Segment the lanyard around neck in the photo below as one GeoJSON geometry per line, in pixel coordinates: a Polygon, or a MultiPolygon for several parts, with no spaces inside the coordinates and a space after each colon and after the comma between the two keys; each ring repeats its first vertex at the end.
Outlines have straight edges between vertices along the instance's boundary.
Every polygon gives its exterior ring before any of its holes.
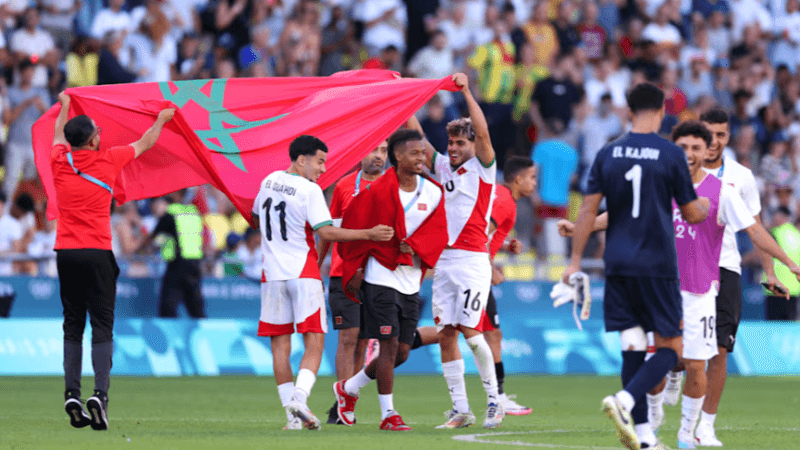
{"type": "Polygon", "coordinates": [[[407,213],[410,209],[417,201],[421,195],[421,193],[423,186],[424,182],[424,178],[418,175],[418,188],[415,195],[414,196],[411,200],[404,208],[404,212],[407,213]]]}

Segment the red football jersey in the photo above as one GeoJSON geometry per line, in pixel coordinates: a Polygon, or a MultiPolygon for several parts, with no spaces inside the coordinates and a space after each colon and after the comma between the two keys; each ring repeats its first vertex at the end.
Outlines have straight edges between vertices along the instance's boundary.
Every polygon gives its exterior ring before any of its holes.
{"type": "Polygon", "coordinates": [[[496,228],[490,242],[490,254],[493,259],[497,254],[511,230],[514,226],[516,218],[516,203],[513,198],[509,189],[503,185],[497,185],[496,190],[496,196],[491,215],[492,220],[495,224],[496,228]]]}
{"type": "MultiPolygon", "coordinates": [[[[359,177],[360,169],[344,177],[338,181],[334,188],[330,209],[331,216],[334,220],[341,219],[344,212],[350,204],[353,198],[356,194],[356,181],[359,177]]],[[[338,243],[333,243],[331,250],[331,260],[330,277],[342,277],[342,260],[338,251],[338,243]]],[[[373,182],[363,179],[363,176],[360,181],[359,192],[373,182]]]]}

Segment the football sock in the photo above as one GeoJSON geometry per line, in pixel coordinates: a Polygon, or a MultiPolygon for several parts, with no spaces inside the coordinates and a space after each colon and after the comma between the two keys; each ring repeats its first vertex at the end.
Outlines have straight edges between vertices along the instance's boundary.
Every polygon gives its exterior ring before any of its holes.
{"type": "Polygon", "coordinates": [[[649,394],[646,394],[647,402],[648,406],[653,407],[658,407],[662,405],[663,405],[663,401],[664,399],[663,394],[663,390],[662,392],[654,395],[649,394]]]}
{"type": "Polygon", "coordinates": [[[80,391],[81,387],[82,357],[82,344],[78,342],[64,341],[64,354],[63,365],[65,376],[65,391],[80,391]]]}
{"type": "Polygon", "coordinates": [[[504,370],[503,361],[495,364],[495,370],[497,381],[498,390],[498,394],[504,394],[503,386],[505,374],[504,370]]]}
{"type": "Polygon", "coordinates": [[[683,395],[682,398],[682,415],[680,432],[692,435],[693,436],[704,400],[705,396],[696,399],[683,395]]]}
{"type": "Polygon", "coordinates": [[[110,372],[112,365],[113,345],[112,341],[97,344],[93,343],[91,352],[92,362],[95,378],[95,390],[107,393],[109,388],[110,380],[110,372]]]}
{"type": "MultiPolygon", "coordinates": [[[[642,365],[630,381],[629,383],[625,384],[625,390],[631,394],[634,399],[644,399],[647,392],[660,383],[670,369],[677,363],[678,359],[677,353],[673,350],[668,348],[661,348],[656,351],[655,355],[642,365]]],[[[625,365],[624,356],[623,358],[623,369],[625,365]]],[[[640,352],[643,356],[645,352],[640,352]]]]}
{"type": "Polygon", "coordinates": [[[373,380],[366,373],[364,368],[355,375],[346,381],[344,385],[344,389],[349,395],[354,396],[358,396],[361,388],[365,386],[373,380]]]}
{"type": "MultiPolygon", "coordinates": [[[[623,362],[622,366],[621,375],[622,385],[627,386],[644,363],[646,352],[644,351],[622,351],[622,358],[623,362]]],[[[636,400],[629,392],[620,391],[616,396],[626,410],[626,411],[631,412],[636,400]]]]}
{"type": "Polygon", "coordinates": [[[491,349],[481,333],[466,340],[473,353],[475,363],[478,369],[485,390],[487,394],[487,403],[497,403],[498,387],[491,349]]]}
{"type": "Polygon", "coordinates": [[[652,429],[648,423],[641,424],[636,424],[634,427],[637,436],[642,444],[646,444],[651,447],[655,446],[657,443],[657,439],[652,429]]]}
{"type": "Polygon", "coordinates": [[[378,395],[382,413],[382,420],[388,416],[390,412],[394,411],[393,400],[393,394],[380,394],[378,395]]]}
{"type": "Polygon", "coordinates": [[[460,413],[465,413],[470,411],[468,402],[464,377],[465,368],[463,359],[453,360],[442,364],[443,373],[447,383],[453,405],[454,410],[460,413]]]}
{"type": "Polygon", "coordinates": [[[306,404],[311,391],[316,380],[315,374],[311,371],[307,369],[300,369],[297,376],[294,391],[294,399],[304,404],[306,404]]]}
{"type": "MultiPolygon", "coordinates": [[[[284,409],[288,403],[292,400],[294,392],[294,387],[293,383],[289,382],[277,386],[278,391],[281,402],[284,409]]],[[[286,410],[287,420],[293,420],[293,415],[286,410]]]]}
{"type": "Polygon", "coordinates": [[[716,417],[716,414],[708,414],[703,411],[701,413],[701,417],[700,422],[703,423],[707,424],[713,428],[716,417]]]}

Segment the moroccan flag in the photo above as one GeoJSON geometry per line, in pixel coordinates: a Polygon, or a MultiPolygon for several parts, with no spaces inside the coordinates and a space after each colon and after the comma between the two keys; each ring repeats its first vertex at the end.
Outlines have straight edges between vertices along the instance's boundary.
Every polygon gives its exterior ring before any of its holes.
{"type": "MultiPolygon", "coordinates": [[[[81,114],[90,116],[102,130],[100,146],[107,147],[129,144],[136,141],[153,123],[159,111],[173,104],[179,110],[165,127],[156,145],[124,168],[113,188],[118,203],[164,195],[179,189],[210,183],[227,195],[246,218],[250,218],[253,202],[261,182],[267,174],[289,167],[288,146],[298,135],[309,134],[321,138],[329,148],[326,166],[327,170],[318,181],[323,189],[336,181],[394,131],[441,89],[458,90],[452,80],[395,79],[393,71],[363,70],[340,73],[330,77],[278,78],[239,78],[96,86],[66,89],[71,98],[70,118],[81,114]]],[[[50,157],[55,121],[61,106],[57,103],[33,125],[35,161],[48,197],[48,218],[56,218],[55,192],[50,165],[50,157]]]]}
{"type": "Polygon", "coordinates": [[[400,251],[400,242],[404,240],[420,259],[423,271],[434,267],[448,241],[444,195],[442,186],[427,177],[425,182],[434,183],[442,192],[442,197],[437,207],[422,223],[411,236],[408,236],[405,225],[405,214],[399,195],[399,179],[393,167],[357,195],[344,212],[342,219],[342,228],[365,229],[380,225],[387,225],[393,227],[395,233],[392,239],[384,242],[370,241],[355,241],[338,243],[338,250],[343,260],[342,284],[346,294],[352,300],[356,301],[354,293],[347,290],[346,286],[360,268],[364,268],[369,256],[375,257],[378,262],[390,270],[395,270],[398,265],[412,265],[413,261],[411,256],[400,251]]]}

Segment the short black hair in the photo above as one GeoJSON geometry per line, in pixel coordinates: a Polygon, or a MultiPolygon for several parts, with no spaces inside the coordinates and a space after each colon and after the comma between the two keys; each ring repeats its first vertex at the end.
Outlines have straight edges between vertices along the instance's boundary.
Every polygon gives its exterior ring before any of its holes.
{"type": "Polygon", "coordinates": [[[727,112],[720,108],[713,108],[705,112],[700,115],[700,121],[711,124],[727,124],[730,122],[730,118],[727,112]]]}
{"type": "Polygon", "coordinates": [[[707,146],[710,146],[712,142],[712,136],[710,131],[703,123],[693,120],[686,121],[679,124],[673,129],[672,138],[673,142],[678,140],[680,137],[689,136],[699,137],[705,141],[707,146]]]}
{"type": "Polygon", "coordinates": [[[392,134],[388,139],[388,146],[387,151],[390,164],[397,169],[397,160],[394,152],[397,147],[398,146],[407,142],[412,141],[422,140],[423,136],[416,130],[410,129],[400,129],[392,134]]]}
{"type": "Polygon", "coordinates": [[[16,207],[20,209],[21,211],[26,212],[32,212],[35,208],[33,199],[30,195],[26,194],[22,194],[17,197],[15,203],[16,207]]]}
{"type": "Polygon", "coordinates": [[[85,145],[95,131],[95,126],[90,118],[85,115],[79,115],[69,120],[64,127],[64,134],[67,141],[72,147],[78,147],[85,145]]]}
{"type": "Polygon", "coordinates": [[[627,102],[631,112],[635,114],[643,111],[660,110],[664,105],[665,96],[663,91],[655,85],[646,81],[635,86],[629,92],[627,96],[627,102]]]}
{"type": "Polygon", "coordinates": [[[503,169],[504,181],[507,183],[512,183],[521,172],[529,168],[534,166],[534,162],[529,157],[519,156],[512,156],[504,163],[503,169]]]}
{"type": "Polygon", "coordinates": [[[316,137],[308,135],[301,135],[293,140],[289,148],[289,152],[290,160],[294,162],[300,155],[312,156],[316,155],[317,151],[320,150],[326,153],[328,152],[328,148],[323,141],[316,137]]]}

